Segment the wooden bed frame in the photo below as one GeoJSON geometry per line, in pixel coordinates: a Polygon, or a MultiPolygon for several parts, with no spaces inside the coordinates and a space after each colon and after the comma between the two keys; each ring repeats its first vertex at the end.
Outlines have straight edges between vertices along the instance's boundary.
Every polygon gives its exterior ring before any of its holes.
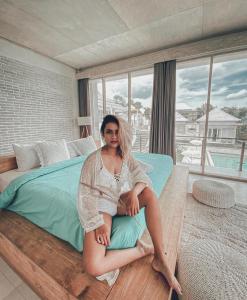
{"type": "MultiPolygon", "coordinates": [[[[17,214],[4,209],[0,211],[0,255],[9,265],[42,299],[52,300],[56,299],[60,300],[91,299],[89,300],[105,299],[109,300],[116,299],[137,299],[148,300],[171,299],[172,292],[164,278],[152,269],[151,265],[152,255],[138,260],[122,268],[119,276],[115,284],[110,288],[106,282],[99,281],[83,271],[81,254],[73,248],[70,244],[59,239],[17,214]]],[[[159,201],[162,213],[162,222],[164,233],[165,249],[171,270],[175,273],[177,255],[179,247],[181,233],[183,222],[187,189],[188,168],[175,166],[172,174],[169,179],[160,196],[159,201]]],[[[13,155],[0,157],[0,173],[16,168],[16,161],[13,155]]],[[[146,232],[143,239],[150,239],[146,232]]]]}

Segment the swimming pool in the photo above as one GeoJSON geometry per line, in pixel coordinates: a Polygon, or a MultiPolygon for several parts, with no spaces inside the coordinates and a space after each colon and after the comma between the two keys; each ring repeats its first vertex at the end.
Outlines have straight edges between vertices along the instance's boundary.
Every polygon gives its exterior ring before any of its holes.
{"type": "MultiPolygon", "coordinates": [[[[223,168],[228,168],[232,169],[237,170],[239,169],[240,157],[240,155],[229,154],[225,154],[217,153],[210,152],[211,157],[214,163],[215,168],[216,167],[223,168]]],[[[245,158],[243,164],[243,170],[247,170],[247,158],[245,158]]]]}

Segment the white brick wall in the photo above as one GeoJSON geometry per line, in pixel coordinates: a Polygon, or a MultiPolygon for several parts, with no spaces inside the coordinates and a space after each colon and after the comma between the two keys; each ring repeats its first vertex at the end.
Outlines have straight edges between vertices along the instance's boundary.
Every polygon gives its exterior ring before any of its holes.
{"type": "Polygon", "coordinates": [[[38,66],[34,66],[9,57],[0,55],[0,155],[12,152],[12,143],[16,142],[22,143],[45,139],[46,140],[53,140],[63,138],[67,140],[71,140],[78,137],[75,128],[75,115],[77,110],[75,98],[77,93],[75,91],[76,87],[74,77],[67,74],[56,73],[38,66]]]}

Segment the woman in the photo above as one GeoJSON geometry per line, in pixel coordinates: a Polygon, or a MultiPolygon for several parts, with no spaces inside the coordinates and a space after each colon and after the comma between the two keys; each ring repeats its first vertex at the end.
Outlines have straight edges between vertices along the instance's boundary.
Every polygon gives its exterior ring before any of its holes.
{"type": "Polygon", "coordinates": [[[103,120],[100,131],[105,145],[89,155],[84,163],[81,173],[77,206],[79,217],[85,233],[83,251],[83,261],[86,271],[100,280],[107,279],[109,284],[114,283],[118,275],[118,268],[123,266],[137,259],[150,254],[154,254],[154,258],[152,264],[153,269],[163,274],[166,278],[170,286],[175,289],[178,294],[182,294],[180,285],[175,277],[168,268],[167,259],[165,255],[161,222],[160,211],[156,195],[152,189],[152,184],[150,179],[142,170],[140,165],[133,157],[130,152],[132,139],[131,132],[128,123],[121,118],[111,115],[106,115],[103,120]],[[146,222],[154,247],[148,246],[138,240],[135,248],[116,250],[105,250],[110,243],[110,238],[112,222],[112,217],[117,214],[124,215],[135,216],[141,207],[145,207],[145,214],[146,222]]]}

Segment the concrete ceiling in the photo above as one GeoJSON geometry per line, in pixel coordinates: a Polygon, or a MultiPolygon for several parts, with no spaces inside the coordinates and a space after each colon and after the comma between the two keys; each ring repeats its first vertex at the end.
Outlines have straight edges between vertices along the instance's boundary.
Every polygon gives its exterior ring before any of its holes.
{"type": "Polygon", "coordinates": [[[145,53],[152,51],[225,33],[233,32],[247,29],[247,0],[0,0],[0,36],[4,38],[43,54],[77,69],[89,67],[120,59],[145,53]]]}

